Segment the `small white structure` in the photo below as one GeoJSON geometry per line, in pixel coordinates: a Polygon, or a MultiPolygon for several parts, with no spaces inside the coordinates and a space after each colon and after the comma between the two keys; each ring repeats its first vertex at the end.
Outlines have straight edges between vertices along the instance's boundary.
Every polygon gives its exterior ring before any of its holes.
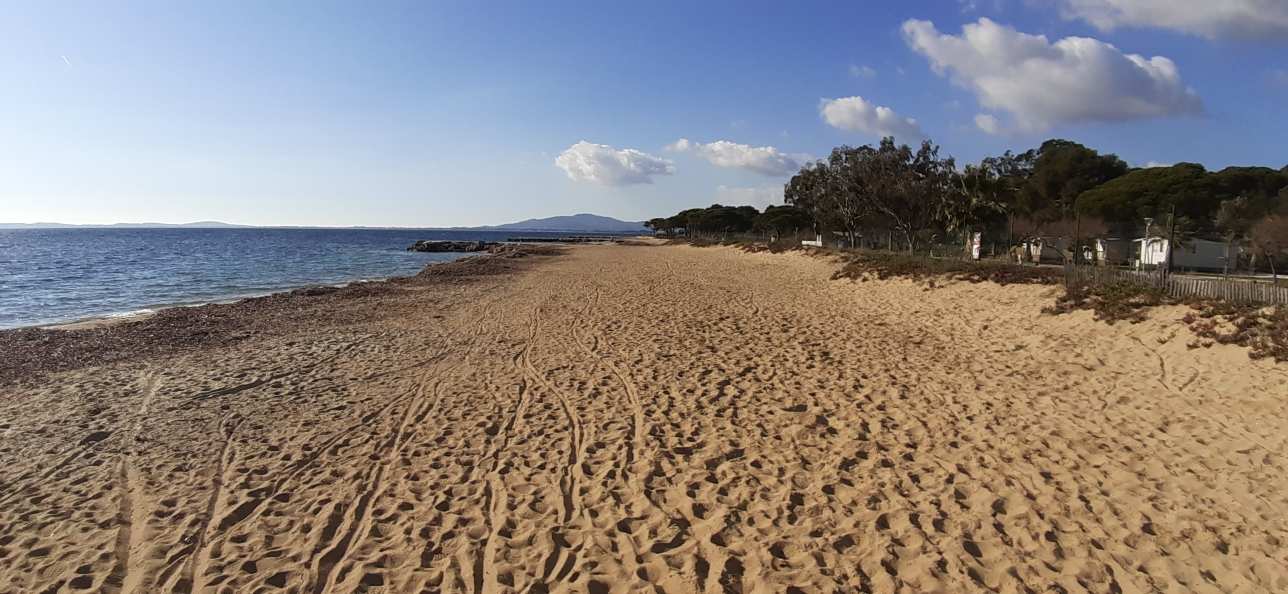
{"type": "Polygon", "coordinates": [[[1064,252],[1068,244],[1063,238],[1041,237],[1024,241],[1027,260],[1031,262],[1059,263],[1065,260],[1064,252]]]}
{"type": "MultiPolygon", "coordinates": [[[[1227,258],[1227,246],[1223,242],[1200,239],[1191,239],[1182,244],[1178,244],[1172,255],[1172,268],[1177,269],[1206,270],[1220,270],[1225,267],[1227,258]]],[[[1142,267],[1166,266],[1169,250],[1169,240],[1160,236],[1133,240],[1138,265],[1142,267]]]]}
{"type": "Polygon", "coordinates": [[[1094,240],[1095,262],[1102,265],[1123,265],[1135,258],[1139,258],[1139,246],[1133,245],[1133,241],[1129,239],[1109,238],[1099,238],[1094,240]]]}
{"type": "Polygon", "coordinates": [[[821,234],[817,234],[815,240],[802,240],[801,243],[804,246],[819,247],[819,248],[823,247],[823,237],[821,234]]]}

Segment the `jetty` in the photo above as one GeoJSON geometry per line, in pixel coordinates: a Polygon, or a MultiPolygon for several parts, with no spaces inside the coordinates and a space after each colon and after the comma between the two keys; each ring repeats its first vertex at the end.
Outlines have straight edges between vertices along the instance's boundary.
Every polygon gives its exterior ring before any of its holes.
{"type": "Polygon", "coordinates": [[[407,251],[424,252],[479,252],[488,250],[500,244],[496,242],[476,241],[430,240],[422,240],[416,242],[407,248],[407,251]]]}

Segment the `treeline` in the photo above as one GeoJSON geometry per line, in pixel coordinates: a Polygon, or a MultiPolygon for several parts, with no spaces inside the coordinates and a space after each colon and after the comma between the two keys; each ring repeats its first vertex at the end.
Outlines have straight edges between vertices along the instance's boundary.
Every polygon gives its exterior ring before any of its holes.
{"type": "Polygon", "coordinates": [[[727,206],[715,204],[710,207],[687,209],[670,217],[650,219],[644,225],[656,232],[669,236],[680,234],[699,236],[757,233],[775,237],[805,233],[814,233],[816,225],[809,212],[791,205],[770,205],[762,212],[751,206],[727,206]]]}
{"type": "Polygon", "coordinates": [[[927,140],[915,149],[886,137],[876,146],[836,147],[827,158],[805,165],[784,187],[784,201],[792,211],[757,213],[753,207],[716,207],[686,210],[672,217],[650,221],[652,228],[673,233],[685,230],[732,232],[760,229],[782,230],[803,225],[820,234],[842,236],[853,246],[891,247],[917,253],[933,245],[964,245],[975,232],[986,242],[1010,246],[1034,239],[1058,239],[1068,257],[1077,259],[1093,239],[1175,235],[1177,245],[1196,238],[1217,240],[1272,259],[1288,249],[1288,166],[1278,170],[1264,167],[1230,167],[1211,173],[1198,164],[1132,169],[1121,159],[1070,141],[1054,139],[1021,153],[1008,152],[959,168],[952,157],[942,157],[938,146],[927,140]]]}

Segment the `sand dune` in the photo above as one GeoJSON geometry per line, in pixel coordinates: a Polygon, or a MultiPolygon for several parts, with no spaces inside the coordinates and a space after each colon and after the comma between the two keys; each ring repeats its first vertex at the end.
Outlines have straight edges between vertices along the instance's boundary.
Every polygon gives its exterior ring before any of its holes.
{"type": "Polygon", "coordinates": [[[729,248],[600,246],[576,248],[523,274],[409,293],[397,316],[53,375],[34,387],[0,388],[0,592],[472,592],[1288,592],[1288,367],[1251,359],[1237,346],[1190,350],[1178,310],[1160,310],[1144,324],[1107,326],[1085,314],[1043,316],[1052,288],[959,283],[931,290],[910,281],[832,281],[833,263],[801,255],[745,254],[729,248]]]}

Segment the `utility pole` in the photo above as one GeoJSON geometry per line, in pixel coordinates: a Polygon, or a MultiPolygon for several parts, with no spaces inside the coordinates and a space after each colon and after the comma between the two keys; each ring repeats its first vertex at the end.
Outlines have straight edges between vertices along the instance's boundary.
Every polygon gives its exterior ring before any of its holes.
{"type": "Polygon", "coordinates": [[[1073,263],[1076,267],[1080,262],[1080,254],[1081,250],[1080,241],[1080,212],[1075,210],[1075,225],[1073,243],[1073,263]]]}
{"type": "Polygon", "coordinates": [[[1175,217],[1175,204],[1173,203],[1171,207],[1170,214],[1166,260],[1166,274],[1170,275],[1172,271],[1172,264],[1174,249],[1175,228],[1176,224],[1175,217]]]}

